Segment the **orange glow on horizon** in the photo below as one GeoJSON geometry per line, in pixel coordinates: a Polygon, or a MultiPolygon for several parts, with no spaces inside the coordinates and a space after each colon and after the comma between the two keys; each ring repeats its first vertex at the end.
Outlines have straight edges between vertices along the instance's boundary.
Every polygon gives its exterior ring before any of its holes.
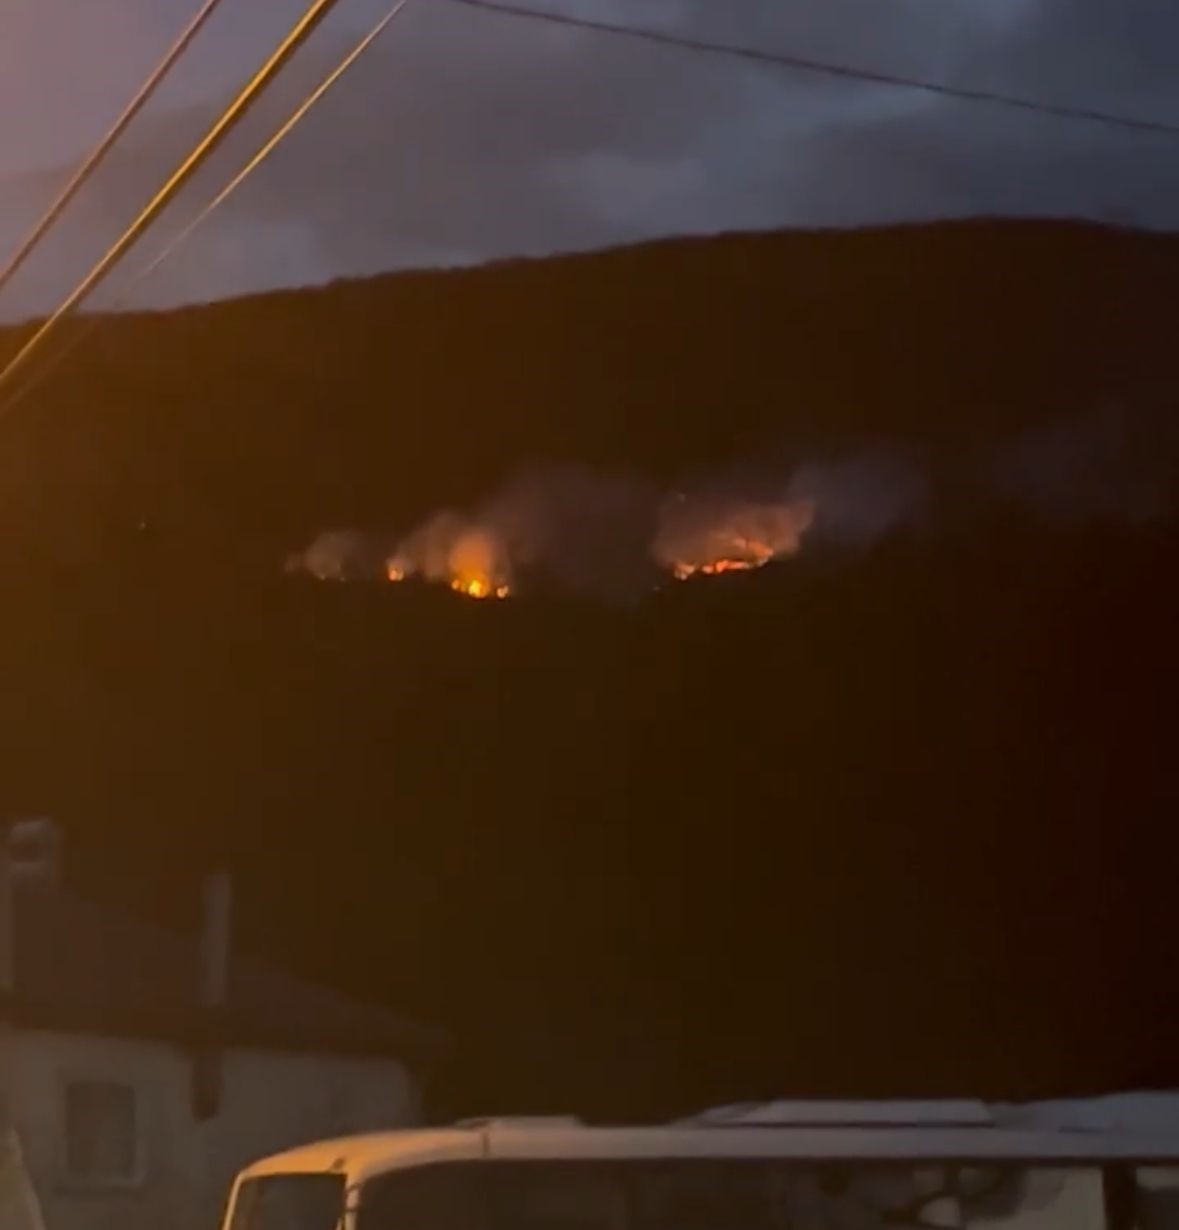
{"type": "Polygon", "coordinates": [[[456,576],[450,582],[451,589],[465,596],[479,600],[488,599],[503,599],[508,597],[510,593],[510,587],[503,584],[495,585],[489,578],[482,576],[456,576]]]}
{"type": "Polygon", "coordinates": [[[717,576],[732,572],[746,572],[759,569],[775,560],[793,556],[800,549],[803,537],[812,522],[814,507],[809,501],[765,504],[742,502],[698,507],[673,504],[670,518],[664,525],[654,547],[655,558],[678,580],[683,581],[696,576],[717,576]]]}
{"type": "Polygon", "coordinates": [[[759,543],[751,544],[742,543],[740,557],[726,557],[699,563],[679,561],[674,564],[673,573],[677,580],[686,580],[696,575],[709,576],[716,576],[731,572],[750,571],[760,568],[769,563],[775,556],[774,550],[767,545],[759,543]]]}

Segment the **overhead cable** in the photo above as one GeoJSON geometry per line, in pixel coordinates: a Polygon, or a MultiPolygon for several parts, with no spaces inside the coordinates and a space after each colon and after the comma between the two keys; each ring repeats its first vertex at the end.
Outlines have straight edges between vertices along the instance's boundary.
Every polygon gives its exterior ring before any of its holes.
{"type": "MultiPolygon", "coordinates": [[[[146,266],[136,272],[130,284],[111,309],[110,313],[118,313],[128,306],[134,290],[177,251],[279,146],[307,114],[362,56],[408,4],[409,0],[396,1],[377,23],[317,85],[239,171],[167,244],[146,266]]],[[[0,404],[0,416],[5,414],[39,387],[110,317],[105,314],[89,317],[84,325],[40,370],[36,372],[4,402],[0,404]]]]}
{"type": "Polygon", "coordinates": [[[204,2],[112,125],[88,154],[50,205],[19,244],[0,271],[0,293],[32,254],[40,242],[101,164],[122,135],[146,105],[169,72],[184,53],[223,0],[204,0],[204,2]]]}
{"type": "Polygon", "coordinates": [[[335,6],[339,0],[313,0],[309,6],[274,51],[164,183],[136,218],[78,285],[34,332],[0,371],[0,390],[6,388],[35,352],[72,312],[76,310],[104,279],[243,118],[277,74],[335,6]]]}
{"type": "Polygon", "coordinates": [[[515,18],[527,19],[655,43],[689,51],[729,57],[828,77],[913,90],[959,100],[1021,110],[1060,118],[1098,123],[1123,129],[1179,136],[1179,123],[1129,116],[1094,108],[1077,107],[1040,101],[990,90],[967,88],[905,75],[727,43],[721,43],[665,31],[610,22],[518,4],[511,0],[444,0],[449,3],[515,18]]]}

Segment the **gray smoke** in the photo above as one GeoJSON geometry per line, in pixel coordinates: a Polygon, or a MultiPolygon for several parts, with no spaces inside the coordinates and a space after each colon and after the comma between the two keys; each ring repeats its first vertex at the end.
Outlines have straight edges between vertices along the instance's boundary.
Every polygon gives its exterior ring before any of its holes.
{"type": "Polygon", "coordinates": [[[440,509],[400,536],[354,530],[327,530],[289,558],[287,569],[325,580],[416,578],[449,585],[475,597],[505,596],[527,582],[540,581],[605,597],[624,598],[654,587],[669,579],[757,568],[798,555],[810,538],[847,547],[867,545],[916,518],[924,504],[924,485],[915,469],[894,458],[859,457],[826,464],[813,463],[771,478],[732,470],[665,489],[635,474],[567,465],[534,470],[515,477],[475,509],[440,509]]]}
{"type": "Polygon", "coordinates": [[[1142,527],[1169,518],[1175,511],[1175,498],[1179,485],[1179,427],[1172,416],[1131,412],[1110,406],[1080,419],[1062,420],[1019,435],[1000,446],[992,462],[990,478],[1000,498],[1026,508],[1056,524],[1111,523],[1142,527]]]}
{"type": "Polygon", "coordinates": [[[815,515],[810,537],[814,540],[844,547],[864,547],[903,527],[917,524],[925,514],[928,496],[925,482],[915,466],[897,455],[875,454],[827,462],[812,462],[800,466],[792,476],[787,489],[791,500],[806,499],[814,505],[815,515]]]}
{"type": "MultiPolygon", "coordinates": [[[[887,537],[937,521],[930,471],[898,451],[877,450],[768,469],[765,464],[732,467],[665,488],[632,473],[569,465],[538,468],[514,477],[474,509],[441,509],[399,536],[346,528],[323,532],[288,559],[287,570],[333,581],[412,578],[447,584],[474,597],[502,597],[533,584],[547,584],[608,598],[628,599],[672,580],[751,570],[786,561],[810,549],[866,550],[887,537]]],[[[957,473],[952,485],[975,491],[985,508],[1017,507],[1045,524],[1061,526],[1097,522],[1133,527],[1151,524],[1174,514],[1179,486],[1179,425],[1169,418],[1111,410],[1061,421],[1012,437],[957,473]]]]}

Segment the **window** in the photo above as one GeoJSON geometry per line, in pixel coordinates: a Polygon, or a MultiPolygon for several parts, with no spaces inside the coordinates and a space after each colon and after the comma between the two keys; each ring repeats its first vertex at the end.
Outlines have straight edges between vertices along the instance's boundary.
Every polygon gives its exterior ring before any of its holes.
{"type": "Polygon", "coordinates": [[[490,1174],[489,1196],[493,1230],[626,1230],[627,1216],[625,1192],[611,1166],[542,1164],[497,1166],[490,1174]]]}
{"type": "Polygon", "coordinates": [[[439,1164],[393,1172],[367,1183],[362,1190],[358,1230],[489,1230],[480,1167],[460,1164],[439,1164]]]}
{"type": "Polygon", "coordinates": [[[1179,1226],[1179,1167],[1152,1166],[1139,1168],[1137,1173],[1136,1212],[1139,1226],[1146,1230],[1166,1230],[1171,1227],[1179,1226]]]}
{"type": "Polygon", "coordinates": [[[343,1217],[345,1185],[343,1175],[313,1173],[309,1174],[284,1174],[246,1181],[240,1185],[235,1201],[230,1230],[337,1230],[343,1217]]]}
{"type": "Polygon", "coordinates": [[[129,1183],[136,1179],[138,1166],[136,1099],[134,1089],[127,1084],[93,1081],[71,1081],[65,1087],[65,1177],[70,1181],[90,1184],[129,1183]]]}
{"type": "MultiPolygon", "coordinates": [[[[935,1226],[990,1230],[1104,1230],[1102,1173],[1099,1168],[940,1164],[920,1165],[715,1162],[700,1160],[658,1162],[485,1162],[435,1165],[393,1172],[362,1185],[358,1230],[800,1230],[929,1230],[935,1226]]],[[[1178,1224],[1162,1217],[1136,1230],[1170,1230],[1178,1224]]]]}
{"type": "Polygon", "coordinates": [[[736,1225],[746,1230],[779,1230],[790,1222],[781,1216],[782,1201],[773,1186],[774,1173],[771,1168],[752,1164],[733,1165],[700,1162],[643,1166],[630,1183],[633,1224],[641,1230],[729,1230],[736,1225]]]}
{"type": "Polygon", "coordinates": [[[626,1230],[625,1194],[609,1168],[551,1162],[508,1164],[437,1164],[394,1172],[366,1184],[362,1190],[358,1230],[626,1230]]]}

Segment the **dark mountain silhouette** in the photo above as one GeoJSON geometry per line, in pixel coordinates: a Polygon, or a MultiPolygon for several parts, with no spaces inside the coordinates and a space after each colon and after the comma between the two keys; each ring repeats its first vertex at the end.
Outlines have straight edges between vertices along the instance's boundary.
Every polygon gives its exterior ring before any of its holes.
{"type": "Polygon", "coordinates": [[[403,274],[162,314],[118,318],[78,355],[8,430],[44,448],[48,439],[84,458],[81,473],[56,456],[49,476],[78,500],[86,483],[115,484],[137,519],[172,506],[210,518],[265,502],[266,518],[251,514],[242,534],[300,535],[326,523],[412,516],[444,500],[474,498],[528,457],[626,463],[658,477],[770,448],[841,449],[873,438],[951,451],[1108,404],[1169,405],[1179,239],[1065,223],[979,223],[873,231],[745,236],[670,242],[598,254],[440,273],[403,274]],[[101,439],[105,465],[96,465],[92,446],[101,439]]]}
{"type": "Polygon", "coordinates": [[[1170,422],[1179,240],[1068,224],[979,223],[861,233],[724,237],[451,273],[412,274],[111,321],[0,428],[0,563],[6,580],[0,721],[6,806],[56,813],[68,827],[77,881],[168,917],[190,908],[194,867],[229,858],[240,871],[244,944],[457,1031],[465,1058],[438,1078],[439,1107],[643,1114],[715,1100],[787,1093],[972,1092],[1013,1096],[1179,1078],[1165,1031],[1179,990],[1168,956],[1176,780],[1171,766],[1179,537],[1167,522],[1053,525],[956,480],[999,441],[1115,404],[1141,422],[1170,422]],[[477,499],[525,462],[575,459],[668,479],[731,460],[833,455],[881,442],[920,458],[943,488],[940,520],[859,553],[809,556],[750,575],[676,587],[626,607],[545,593],[488,607],[417,587],[323,586],[281,574],[285,553],[325,526],[403,527],[442,503],[477,499]]]}

